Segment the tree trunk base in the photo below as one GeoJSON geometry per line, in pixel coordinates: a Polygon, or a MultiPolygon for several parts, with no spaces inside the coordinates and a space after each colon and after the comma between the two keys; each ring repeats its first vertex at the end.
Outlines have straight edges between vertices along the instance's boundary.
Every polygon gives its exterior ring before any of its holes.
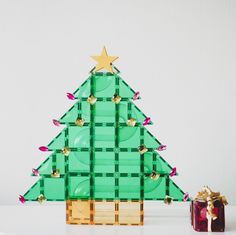
{"type": "Polygon", "coordinates": [[[143,201],[141,200],[66,200],[66,220],[67,224],[104,225],[143,225],[144,218],[143,201]]]}

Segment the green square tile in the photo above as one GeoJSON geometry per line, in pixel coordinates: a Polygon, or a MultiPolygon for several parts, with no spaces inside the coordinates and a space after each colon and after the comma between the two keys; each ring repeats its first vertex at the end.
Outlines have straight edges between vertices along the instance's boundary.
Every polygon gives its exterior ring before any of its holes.
{"type": "Polygon", "coordinates": [[[106,148],[110,147],[114,147],[115,145],[115,128],[113,127],[95,127],[94,139],[94,143],[95,147],[106,147],[106,148]]]}
{"type": "Polygon", "coordinates": [[[114,103],[110,101],[104,102],[98,101],[100,102],[96,102],[95,107],[94,116],[95,114],[95,122],[102,122],[100,123],[107,122],[114,123],[115,121],[115,105],[114,103]]]}
{"type": "Polygon", "coordinates": [[[65,185],[64,178],[44,178],[44,193],[45,197],[49,200],[57,199],[60,200],[64,200],[65,198],[65,185]]]}
{"type": "Polygon", "coordinates": [[[83,198],[88,198],[90,193],[90,184],[89,177],[87,176],[70,176],[69,179],[69,198],[78,198],[76,199],[83,198]]]}
{"type": "Polygon", "coordinates": [[[69,137],[69,147],[74,148],[89,147],[90,145],[90,132],[89,128],[84,126],[82,127],[74,126],[70,126],[69,129],[69,133],[68,131],[69,137]]]}
{"type": "Polygon", "coordinates": [[[114,76],[110,76],[105,75],[101,76],[93,76],[94,81],[94,85],[95,95],[97,97],[112,97],[114,95],[115,91],[115,78],[114,76]]]}
{"type": "Polygon", "coordinates": [[[126,199],[139,199],[140,197],[140,188],[141,190],[140,183],[140,178],[138,177],[121,177],[119,180],[119,198],[126,199]]]}
{"type": "Polygon", "coordinates": [[[140,128],[138,127],[131,127],[127,126],[129,127],[120,127],[119,130],[119,147],[134,148],[138,148],[140,145],[140,128]]]}
{"type": "Polygon", "coordinates": [[[119,172],[122,173],[139,173],[140,171],[140,154],[135,152],[120,152],[119,155],[119,172]]]}
{"type": "Polygon", "coordinates": [[[69,172],[89,172],[90,168],[90,156],[89,152],[82,152],[72,151],[69,156],[68,160],[69,164],[69,172]]]}
{"type": "Polygon", "coordinates": [[[101,172],[106,173],[113,173],[115,170],[115,154],[112,152],[95,152],[94,161],[94,171],[97,173],[101,172]]]}
{"type": "Polygon", "coordinates": [[[147,177],[144,181],[144,193],[145,199],[152,200],[162,199],[165,198],[166,194],[166,182],[164,177],[159,177],[159,179],[157,180],[153,180],[149,177],[147,177]]]}
{"type": "Polygon", "coordinates": [[[115,179],[112,177],[95,177],[95,181],[94,192],[95,198],[101,198],[105,199],[110,198],[114,198],[115,196],[115,179]]]}

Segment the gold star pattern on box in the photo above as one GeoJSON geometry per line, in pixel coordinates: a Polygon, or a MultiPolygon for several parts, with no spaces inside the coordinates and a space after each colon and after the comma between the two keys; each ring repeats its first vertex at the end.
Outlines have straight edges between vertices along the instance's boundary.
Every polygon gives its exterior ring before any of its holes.
{"type": "Polygon", "coordinates": [[[112,62],[113,62],[117,59],[119,58],[116,56],[108,56],[107,52],[105,47],[104,46],[100,56],[91,56],[91,58],[92,58],[96,61],[97,61],[98,64],[96,66],[95,71],[98,71],[102,69],[106,69],[108,71],[112,73],[114,73],[112,66],[112,62]]]}

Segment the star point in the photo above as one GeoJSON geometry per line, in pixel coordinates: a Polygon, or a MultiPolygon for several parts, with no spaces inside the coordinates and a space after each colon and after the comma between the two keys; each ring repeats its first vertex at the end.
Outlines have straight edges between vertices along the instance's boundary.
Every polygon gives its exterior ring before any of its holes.
{"type": "Polygon", "coordinates": [[[117,59],[119,58],[116,56],[109,56],[107,53],[107,49],[106,51],[105,45],[103,48],[100,56],[91,56],[91,58],[95,60],[96,62],[97,60],[97,64],[95,68],[95,71],[100,71],[101,69],[105,69],[110,72],[113,73],[114,73],[112,66],[112,62],[113,62],[117,59]]]}

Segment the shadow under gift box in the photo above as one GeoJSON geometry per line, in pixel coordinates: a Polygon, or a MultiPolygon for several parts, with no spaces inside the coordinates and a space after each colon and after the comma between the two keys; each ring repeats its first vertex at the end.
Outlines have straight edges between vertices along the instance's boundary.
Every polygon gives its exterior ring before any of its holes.
{"type": "Polygon", "coordinates": [[[217,232],[224,232],[225,228],[225,220],[224,205],[222,201],[221,200],[217,200],[213,202],[214,207],[212,212],[216,215],[216,218],[212,218],[209,216],[208,218],[207,205],[207,201],[196,199],[191,202],[190,210],[191,216],[191,223],[194,229],[195,230],[199,232],[210,232],[208,231],[217,232]]]}

